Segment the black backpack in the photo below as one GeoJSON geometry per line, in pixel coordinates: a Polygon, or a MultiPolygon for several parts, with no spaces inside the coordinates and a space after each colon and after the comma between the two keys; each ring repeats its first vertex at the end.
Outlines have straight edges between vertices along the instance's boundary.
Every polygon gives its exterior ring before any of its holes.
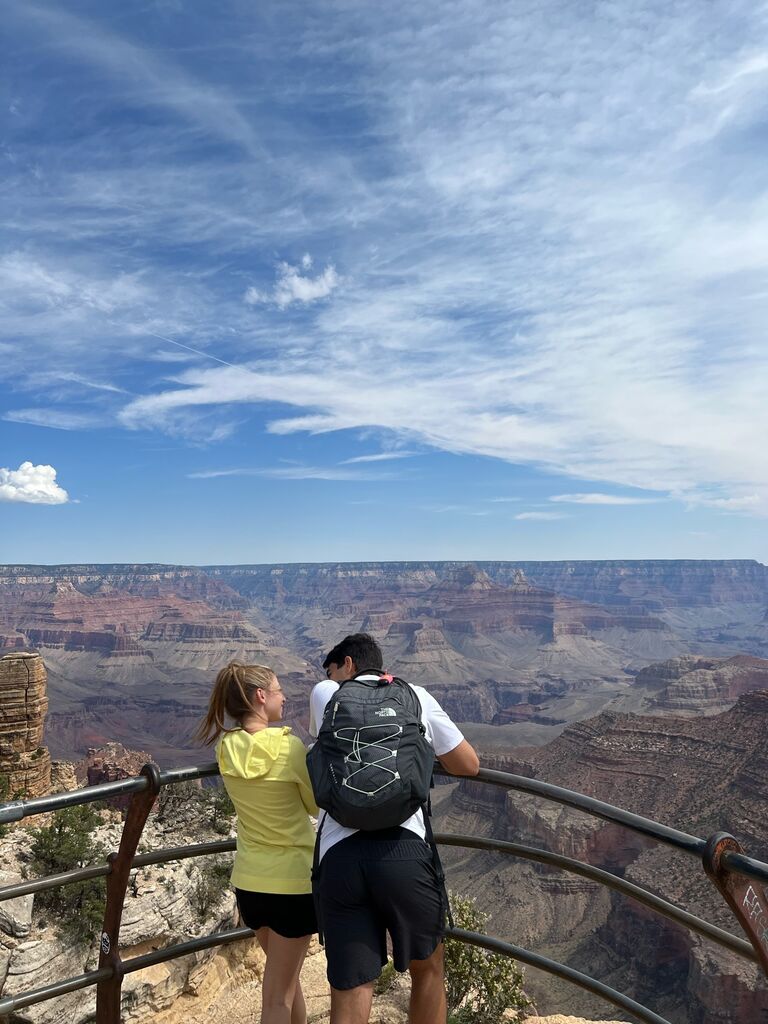
{"type": "Polygon", "coordinates": [[[421,704],[415,691],[402,679],[376,672],[375,678],[360,678],[374,675],[370,670],[343,682],[327,704],[316,742],[307,754],[308,771],[317,804],[343,826],[366,831],[384,829],[400,825],[419,809],[428,804],[435,755],[421,719],[421,704]]]}

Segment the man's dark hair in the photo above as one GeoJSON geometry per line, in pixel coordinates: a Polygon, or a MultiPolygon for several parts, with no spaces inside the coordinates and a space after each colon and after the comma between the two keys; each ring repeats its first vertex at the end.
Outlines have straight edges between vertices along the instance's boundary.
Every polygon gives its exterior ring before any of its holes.
{"type": "Polygon", "coordinates": [[[349,656],[359,672],[368,669],[383,670],[383,659],[381,650],[377,642],[368,633],[358,633],[347,636],[336,645],[327,655],[323,663],[323,668],[326,669],[332,664],[339,666],[343,664],[345,657],[349,656]]]}

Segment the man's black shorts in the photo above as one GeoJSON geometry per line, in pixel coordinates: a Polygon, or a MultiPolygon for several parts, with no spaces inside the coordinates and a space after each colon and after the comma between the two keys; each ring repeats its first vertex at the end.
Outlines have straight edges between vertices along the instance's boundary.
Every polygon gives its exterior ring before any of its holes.
{"type": "Polygon", "coordinates": [[[240,912],[244,925],[255,930],[266,926],[285,938],[296,938],[316,933],[317,929],[314,902],[311,894],[290,895],[253,892],[236,888],[235,892],[240,912]]]}
{"type": "Polygon", "coordinates": [[[371,833],[357,833],[332,846],[322,859],[317,886],[320,922],[325,938],[329,982],[333,988],[341,990],[353,988],[376,979],[387,961],[386,933],[391,937],[395,970],[406,971],[411,960],[427,960],[442,940],[444,931],[444,898],[429,846],[415,834],[405,829],[387,830],[391,838],[373,838],[371,833]]]}

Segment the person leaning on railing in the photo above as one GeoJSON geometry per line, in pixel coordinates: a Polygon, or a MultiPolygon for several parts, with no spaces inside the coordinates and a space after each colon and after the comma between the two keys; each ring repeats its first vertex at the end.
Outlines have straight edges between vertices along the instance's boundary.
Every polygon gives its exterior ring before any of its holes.
{"type": "Polygon", "coordinates": [[[304,746],[287,726],[280,726],[285,698],[275,673],[267,667],[232,662],[218,673],[206,716],[196,734],[199,741],[215,745],[220,774],[237,813],[237,844],[232,879],[243,923],[254,930],[267,957],[262,984],[262,1024],[306,1024],[307,1014],[299,977],[311,936],[317,929],[310,877],[315,834],[309,816],[318,814],[307,772],[304,746]],[[227,716],[238,724],[233,728],[226,727],[227,716]]]}

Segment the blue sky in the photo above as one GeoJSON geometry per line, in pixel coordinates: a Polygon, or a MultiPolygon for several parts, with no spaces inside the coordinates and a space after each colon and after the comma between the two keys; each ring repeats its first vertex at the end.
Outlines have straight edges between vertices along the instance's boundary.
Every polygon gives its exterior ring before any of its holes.
{"type": "Polygon", "coordinates": [[[0,560],[5,562],[156,561],[192,563],[444,558],[755,557],[768,562],[768,4],[761,2],[474,3],[245,2],[71,0],[61,5],[5,0],[0,147],[0,560]]]}

